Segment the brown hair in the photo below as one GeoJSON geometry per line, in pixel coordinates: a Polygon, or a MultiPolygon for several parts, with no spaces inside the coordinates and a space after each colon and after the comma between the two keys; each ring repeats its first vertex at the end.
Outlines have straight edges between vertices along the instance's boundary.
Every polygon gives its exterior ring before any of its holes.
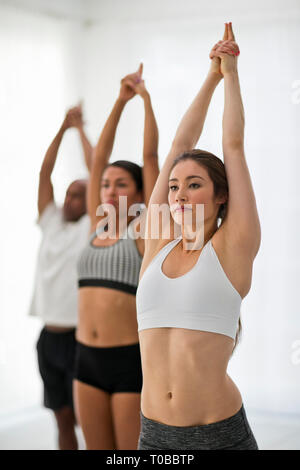
{"type": "MultiPolygon", "coordinates": [[[[170,173],[177,164],[183,161],[192,160],[207,170],[209,176],[213,183],[214,189],[214,197],[221,197],[228,194],[229,191],[226,173],[224,164],[222,160],[213,154],[205,150],[193,149],[194,150],[187,151],[175,158],[171,168],[170,173]]],[[[218,212],[217,219],[221,219],[220,227],[225,220],[227,213],[227,200],[225,203],[221,204],[218,212]]],[[[232,353],[232,355],[240,339],[242,330],[241,321],[239,317],[238,328],[235,339],[234,347],[232,353]]]]}
{"type": "Polygon", "coordinates": [[[134,180],[136,185],[137,191],[143,191],[143,179],[142,168],[137,164],[133,162],[125,160],[119,160],[108,164],[105,169],[111,166],[118,167],[123,169],[127,171],[131,175],[134,180]]]}

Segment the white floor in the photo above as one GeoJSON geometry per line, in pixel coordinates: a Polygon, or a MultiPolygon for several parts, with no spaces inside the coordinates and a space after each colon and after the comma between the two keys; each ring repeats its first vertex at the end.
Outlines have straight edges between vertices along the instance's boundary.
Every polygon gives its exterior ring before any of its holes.
{"type": "MultiPolygon", "coordinates": [[[[2,417],[0,424],[0,450],[53,450],[57,449],[56,440],[56,432],[54,419],[50,411],[42,408],[37,407],[8,417],[2,417]]],[[[247,415],[251,427],[261,450],[300,450],[300,416],[278,415],[246,409],[247,415]]],[[[77,432],[80,451],[85,448],[83,436],[81,431],[78,427],[77,432]]]]}

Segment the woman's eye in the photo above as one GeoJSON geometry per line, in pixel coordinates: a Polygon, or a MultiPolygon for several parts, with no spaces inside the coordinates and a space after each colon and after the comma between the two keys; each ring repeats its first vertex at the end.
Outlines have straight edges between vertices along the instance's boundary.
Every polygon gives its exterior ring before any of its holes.
{"type": "MultiPolygon", "coordinates": [[[[197,183],[192,183],[188,186],[196,189],[198,189],[200,187],[202,187],[197,183]]],[[[169,189],[172,191],[176,190],[178,188],[175,184],[174,186],[170,186],[169,189]]]]}

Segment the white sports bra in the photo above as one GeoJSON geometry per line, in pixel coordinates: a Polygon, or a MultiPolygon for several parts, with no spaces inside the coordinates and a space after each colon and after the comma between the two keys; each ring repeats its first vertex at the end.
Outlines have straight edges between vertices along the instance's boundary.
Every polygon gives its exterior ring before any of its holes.
{"type": "Polygon", "coordinates": [[[235,339],[242,300],[241,296],[233,286],[223,270],[210,239],[203,247],[196,263],[190,271],[177,278],[169,278],[162,271],[162,264],[167,255],[181,241],[182,235],[163,247],[150,263],[144,272],[138,286],[136,295],[138,331],[151,328],[171,327],[198,330],[223,334],[235,339]]]}

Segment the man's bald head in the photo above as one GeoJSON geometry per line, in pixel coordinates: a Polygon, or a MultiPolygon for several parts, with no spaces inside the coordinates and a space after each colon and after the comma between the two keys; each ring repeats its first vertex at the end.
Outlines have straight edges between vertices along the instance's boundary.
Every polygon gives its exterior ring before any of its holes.
{"type": "Polygon", "coordinates": [[[87,184],[87,180],[83,179],[79,179],[72,182],[69,186],[66,193],[63,209],[64,217],[65,221],[77,222],[86,212],[86,198],[87,184]]]}

